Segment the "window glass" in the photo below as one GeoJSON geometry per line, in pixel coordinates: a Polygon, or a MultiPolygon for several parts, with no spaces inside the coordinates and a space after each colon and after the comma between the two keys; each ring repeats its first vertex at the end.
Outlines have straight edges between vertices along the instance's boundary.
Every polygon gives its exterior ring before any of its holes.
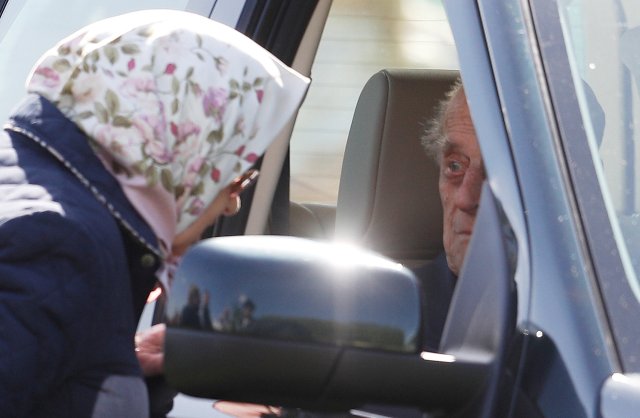
{"type": "Polygon", "coordinates": [[[107,2],[88,2],[84,0],[41,0],[37,1],[11,0],[7,5],[0,20],[0,93],[0,118],[3,122],[11,110],[25,93],[24,83],[35,61],[57,41],[86,25],[100,19],[136,10],[158,8],[185,10],[190,0],[111,0],[107,2]]]}
{"type": "Polygon", "coordinates": [[[335,204],[336,202],[344,148],[358,96],[366,81],[376,72],[385,68],[423,68],[458,69],[458,63],[454,41],[440,0],[333,0],[331,8],[311,73],[313,82],[297,120],[291,142],[291,201],[335,204]]]}
{"type": "Polygon", "coordinates": [[[621,258],[631,285],[640,300],[640,290],[637,279],[640,274],[640,146],[636,140],[640,124],[640,4],[635,0],[604,1],[599,0],[561,1],[560,14],[568,50],[574,84],[585,123],[589,144],[621,258]]]}

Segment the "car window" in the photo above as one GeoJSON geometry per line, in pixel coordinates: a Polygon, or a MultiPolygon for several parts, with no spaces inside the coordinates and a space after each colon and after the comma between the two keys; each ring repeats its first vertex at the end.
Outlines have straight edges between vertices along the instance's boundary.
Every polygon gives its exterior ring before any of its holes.
{"type": "Polygon", "coordinates": [[[618,2],[621,7],[615,7],[613,2],[593,2],[572,2],[566,7],[560,7],[560,17],[566,37],[572,74],[581,113],[585,122],[587,138],[599,184],[603,194],[615,238],[626,273],[636,297],[640,301],[640,288],[638,281],[640,269],[640,149],[635,143],[636,132],[640,127],[640,108],[639,104],[640,74],[640,4],[633,1],[618,2]],[[600,36],[605,32],[610,36],[600,36]]]}
{"type": "Polygon", "coordinates": [[[538,26],[546,17],[548,34],[539,38],[545,69],[550,76],[550,91],[558,122],[558,126],[575,196],[580,223],[585,233],[584,241],[591,257],[593,271],[623,367],[627,370],[638,371],[640,367],[637,356],[637,337],[640,327],[637,318],[640,314],[640,150],[636,143],[636,132],[640,126],[640,56],[637,47],[640,41],[640,5],[632,0],[579,2],[571,1],[537,0],[532,2],[538,26]],[[565,42],[548,42],[553,37],[565,42]]]}
{"type": "Polygon", "coordinates": [[[323,33],[311,72],[312,84],[298,116],[291,140],[291,201],[333,204],[337,201],[338,188],[344,149],[357,99],[366,81],[375,73],[384,68],[417,68],[458,69],[457,53],[441,0],[369,0],[365,8],[361,0],[334,0],[323,33]]]}

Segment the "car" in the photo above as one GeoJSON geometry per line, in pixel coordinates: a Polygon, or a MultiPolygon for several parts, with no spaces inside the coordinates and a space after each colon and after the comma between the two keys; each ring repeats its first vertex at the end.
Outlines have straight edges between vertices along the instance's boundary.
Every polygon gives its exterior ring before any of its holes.
{"type": "MultiPolygon", "coordinates": [[[[217,225],[208,237],[188,252],[177,274],[175,286],[155,311],[168,322],[165,377],[181,392],[199,397],[258,403],[326,413],[347,412],[357,416],[415,416],[424,412],[437,416],[520,417],[633,417],[640,408],[640,210],[636,134],[639,127],[640,51],[640,6],[629,0],[447,0],[442,3],[418,0],[402,4],[446,12],[444,36],[450,27],[456,58],[440,68],[410,63],[403,69],[370,69],[351,123],[335,202],[291,202],[286,190],[296,184],[287,167],[289,154],[295,168],[295,136],[288,154],[289,134],[261,161],[261,178],[243,215],[217,225]],[[487,172],[476,226],[450,308],[440,350],[423,351],[424,294],[410,269],[434,256],[442,247],[436,168],[419,151],[420,122],[410,111],[428,113],[458,73],[462,78],[487,172]],[[213,321],[211,329],[189,329],[173,319],[193,288],[209,291],[213,321]]],[[[328,1],[238,2],[226,21],[263,43],[282,59],[305,72],[311,71],[322,29],[331,30],[328,14],[345,3],[328,1]]],[[[25,2],[4,1],[0,23],[0,42],[8,36],[5,16],[18,22],[20,13],[6,14],[25,2]]],[[[190,0],[186,5],[214,18],[219,8],[190,0]]],[[[303,107],[293,132],[311,124],[303,107]]],[[[16,83],[15,77],[3,76],[2,86],[16,83]]],[[[328,65],[343,71],[338,60],[328,65]]],[[[132,1],[130,8],[150,5],[132,1]]],[[[416,24],[425,31],[430,22],[416,24]]]]}

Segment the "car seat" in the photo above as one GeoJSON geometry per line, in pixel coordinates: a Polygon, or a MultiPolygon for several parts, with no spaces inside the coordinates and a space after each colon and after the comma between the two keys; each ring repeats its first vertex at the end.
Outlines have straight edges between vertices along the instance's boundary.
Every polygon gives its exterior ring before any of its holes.
{"type": "Polygon", "coordinates": [[[437,106],[458,77],[458,71],[425,69],[384,69],[373,75],[363,88],[356,106],[344,154],[335,219],[335,239],[359,244],[398,261],[411,268],[422,264],[442,251],[442,211],[438,188],[438,165],[424,153],[420,140],[425,122],[433,117],[437,106]]]}

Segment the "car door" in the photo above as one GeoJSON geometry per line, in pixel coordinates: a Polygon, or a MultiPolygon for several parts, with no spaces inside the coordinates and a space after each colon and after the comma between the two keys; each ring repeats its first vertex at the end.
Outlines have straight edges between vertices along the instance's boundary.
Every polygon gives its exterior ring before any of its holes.
{"type": "MultiPolygon", "coordinates": [[[[554,416],[589,417],[632,414],[634,392],[638,335],[636,312],[638,304],[634,266],[638,253],[635,244],[635,169],[628,168],[635,160],[635,152],[604,154],[597,153],[598,115],[580,78],[574,75],[603,66],[603,61],[579,60],[589,55],[589,39],[580,36],[598,28],[597,21],[610,22],[600,30],[621,29],[607,50],[623,48],[622,33],[632,33],[637,13],[631,2],[588,2],[567,13],[564,2],[528,1],[454,0],[444,3],[460,58],[460,69],[483,154],[488,178],[481,208],[481,227],[476,231],[450,316],[443,346],[451,367],[440,375],[441,388],[454,387],[455,378],[472,371],[461,364],[467,361],[476,366],[489,363],[481,390],[447,392],[447,396],[460,395],[452,413],[463,416],[549,417],[554,416]],[[624,186],[615,199],[607,196],[614,181],[603,181],[601,162],[624,186]],[[619,409],[611,406],[615,397],[626,400],[619,409]],[[626,168],[616,171],[616,161],[626,168]]],[[[624,99],[623,104],[604,108],[605,117],[631,110],[636,99],[630,82],[636,57],[631,51],[612,79],[624,87],[612,97],[624,99]]],[[[420,391],[406,388],[401,395],[388,386],[383,393],[371,376],[386,377],[372,362],[359,396],[374,402],[395,397],[406,400],[420,391]]],[[[422,403],[433,408],[439,405],[431,391],[436,383],[428,372],[423,381],[412,376],[411,383],[424,386],[422,403]]],[[[606,142],[621,138],[626,147],[634,135],[604,132],[606,142]]],[[[621,117],[622,132],[635,125],[634,116],[621,117]]],[[[609,99],[604,88],[594,93],[597,100],[609,99]]],[[[584,81],[608,84],[607,75],[584,81]]],[[[402,382],[387,366],[388,381],[402,382]]],[[[378,353],[381,364],[389,359],[378,353]]]]}
{"type": "MultiPolygon", "coordinates": [[[[607,343],[607,326],[598,320],[602,313],[589,270],[589,254],[584,251],[580,217],[572,208],[573,190],[568,186],[554,135],[555,117],[547,106],[546,83],[537,58],[536,38],[527,8],[517,2],[503,2],[458,0],[444,3],[457,46],[461,72],[484,158],[488,179],[479,216],[482,221],[474,236],[449,317],[443,348],[445,357],[433,357],[427,352],[420,366],[427,375],[422,380],[412,375],[410,388],[402,384],[403,391],[383,382],[404,382],[392,370],[397,358],[377,353],[378,362],[367,363],[371,368],[361,376],[340,376],[349,382],[361,380],[365,383],[353,403],[365,399],[370,402],[415,402],[429,409],[445,408],[447,412],[463,416],[546,416],[542,405],[549,404],[551,413],[583,411],[585,404],[594,413],[599,386],[612,370],[611,350],[607,343]],[[528,377],[533,369],[556,384],[544,385],[541,397],[528,377]],[[555,388],[564,388],[561,402],[547,397],[555,388]],[[436,399],[444,390],[446,399],[436,399]],[[584,302],[576,305],[573,296],[584,302]],[[458,379],[466,379],[464,389],[458,379]]],[[[169,345],[170,353],[175,349],[177,381],[197,392],[206,392],[208,383],[189,381],[189,365],[179,363],[185,341],[199,341],[208,366],[215,363],[222,369],[224,360],[208,355],[207,345],[227,337],[214,335],[205,337],[180,335],[176,332],[169,345]]],[[[234,376],[234,388],[245,388],[232,394],[237,399],[255,400],[258,389],[233,370],[225,369],[225,376],[234,376]]],[[[260,381],[268,377],[251,374],[246,378],[260,381]]],[[[281,380],[300,378],[292,372],[281,380]]],[[[235,356],[232,346],[224,355],[235,356]]],[[[277,402],[283,398],[273,395],[270,399],[277,402]]],[[[295,353],[295,344],[286,346],[295,353]]]]}
{"type": "Polygon", "coordinates": [[[639,330],[636,322],[638,303],[636,275],[633,266],[638,253],[635,243],[636,177],[634,144],[635,110],[634,71],[637,56],[627,48],[638,18],[638,9],[630,2],[563,2],[534,0],[527,2],[505,2],[479,1],[472,7],[462,8],[462,2],[454,2],[448,10],[461,59],[461,72],[466,85],[492,188],[506,213],[518,244],[518,260],[515,276],[518,306],[513,358],[504,371],[510,382],[503,396],[510,400],[504,416],[567,416],[578,417],[634,415],[630,403],[621,402],[619,409],[604,409],[601,397],[602,383],[618,379],[629,389],[634,381],[619,374],[635,372],[639,330]]]}

